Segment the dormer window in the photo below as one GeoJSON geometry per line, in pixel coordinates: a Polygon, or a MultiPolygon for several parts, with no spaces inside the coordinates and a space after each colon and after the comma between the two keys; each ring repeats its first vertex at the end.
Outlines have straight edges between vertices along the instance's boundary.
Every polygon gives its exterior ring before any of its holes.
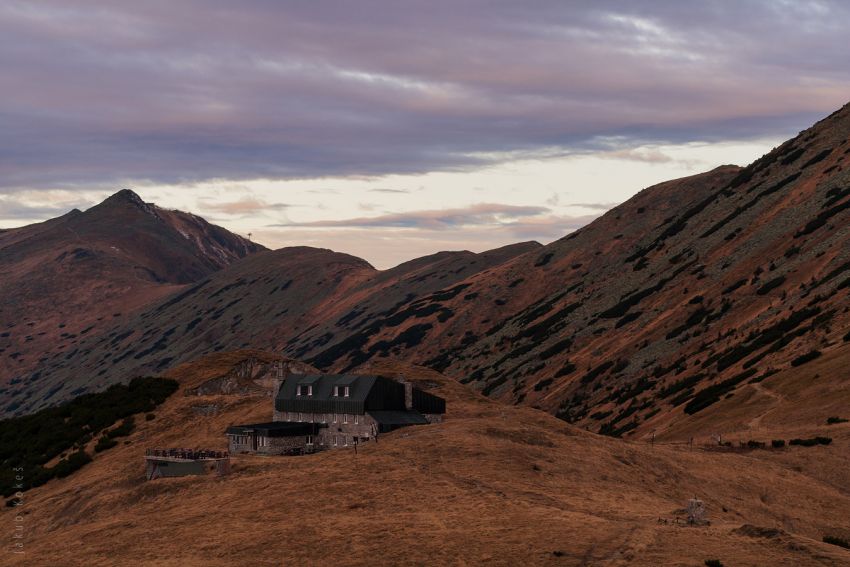
{"type": "Polygon", "coordinates": [[[312,385],[304,384],[299,384],[297,387],[297,396],[312,396],[313,392],[312,389],[312,385]]]}
{"type": "Polygon", "coordinates": [[[350,393],[349,386],[334,386],[334,397],[349,397],[350,393]]]}

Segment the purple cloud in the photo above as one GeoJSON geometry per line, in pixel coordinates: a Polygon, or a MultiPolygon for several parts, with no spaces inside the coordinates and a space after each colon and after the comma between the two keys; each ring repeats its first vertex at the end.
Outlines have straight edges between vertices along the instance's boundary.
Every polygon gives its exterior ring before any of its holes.
{"type": "Polygon", "coordinates": [[[503,225],[512,223],[521,218],[538,216],[549,212],[549,208],[533,206],[518,206],[501,204],[481,203],[462,208],[418,211],[388,214],[374,217],[363,217],[339,220],[329,220],[300,223],[278,224],[272,226],[292,228],[297,227],[328,228],[365,228],[369,227],[416,228],[430,230],[438,230],[477,225],[503,225]]]}
{"type": "Polygon", "coordinates": [[[751,0],[731,3],[544,1],[531,5],[506,1],[428,2],[231,2],[200,0],[93,4],[70,0],[4,3],[0,7],[0,132],[0,190],[58,187],[101,187],[118,183],[366,175],[464,169],[492,162],[506,152],[531,152],[554,147],[567,152],[612,148],[598,140],[616,137],[625,147],[639,141],[670,142],[790,134],[847,101],[850,65],[844,55],[850,7],[838,1],[795,3],[751,0]]]}

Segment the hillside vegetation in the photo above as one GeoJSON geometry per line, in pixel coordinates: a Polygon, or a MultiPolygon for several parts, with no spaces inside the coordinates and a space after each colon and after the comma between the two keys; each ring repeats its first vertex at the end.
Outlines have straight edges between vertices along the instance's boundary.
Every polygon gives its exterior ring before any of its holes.
{"type": "Polygon", "coordinates": [[[4,497],[41,485],[53,478],[65,477],[92,460],[86,448],[90,441],[120,420],[124,420],[121,425],[104,433],[94,448],[99,452],[116,445],[114,438],[128,436],[134,427],[133,415],[152,411],[178,389],[178,383],[174,380],[154,377],[132,379],[127,385],[114,385],[100,393],[82,395],[62,405],[42,410],[22,417],[0,420],[0,491],[4,497]]]}
{"type": "MultiPolygon", "coordinates": [[[[77,565],[89,567],[120,565],[358,565],[379,563],[397,565],[450,564],[532,565],[702,565],[711,558],[733,566],[794,565],[838,566],[850,563],[850,552],[823,539],[848,540],[846,512],[850,507],[846,462],[850,449],[849,424],[829,424],[816,413],[796,415],[789,426],[778,424],[779,416],[764,415],[759,438],[790,438],[829,433],[831,445],[764,450],[736,449],[752,433],[730,434],[735,450],[672,441],[631,442],[594,435],[532,408],[508,406],[484,397],[429,369],[385,361],[368,366],[367,371],[392,376],[402,375],[448,400],[445,423],[401,429],[355,450],[339,449],[304,457],[234,456],[232,476],[144,480],[144,448],[178,446],[224,449],[224,429],[231,424],[268,420],[272,406],[267,394],[245,395],[171,396],[158,408],[156,420],[139,423],[123,445],[94,456],[94,462],[72,475],[29,491],[25,507],[27,565],[77,565]],[[688,500],[696,495],[707,503],[710,526],[690,527],[672,524],[688,500]],[[216,405],[215,413],[197,414],[192,407],[216,405]]],[[[182,393],[231,370],[257,353],[222,353],[177,368],[168,375],[180,380],[182,393]]],[[[754,419],[762,410],[736,409],[742,419],[754,419]]],[[[780,377],[776,390],[793,387],[793,380],[780,377]]]]}

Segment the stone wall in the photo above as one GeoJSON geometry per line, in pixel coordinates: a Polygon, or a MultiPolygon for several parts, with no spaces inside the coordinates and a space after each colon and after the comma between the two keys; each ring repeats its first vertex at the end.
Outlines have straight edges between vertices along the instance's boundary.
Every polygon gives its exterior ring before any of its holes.
{"type": "Polygon", "coordinates": [[[302,451],[307,449],[307,436],[292,436],[282,437],[258,438],[257,448],[254,451],[252,443],[252,436],[248,435],[228,435],[229,441],[229,450],[231,454],[237,453],[250,453],[276,455],[302,451]]]}
{"type": "Polygon", "coordinates": [[[355,436],[360,441],[373,439],[377,430],[377,425],[374,419],[369,415],[349,414],[322,414],[287,412],[274,412],[274,421],[306,422],[327,424],[327,428],[320,428],[317,438],[317,448],[331,448],[335,446],[349,446],[353,444],[355,436]]]}

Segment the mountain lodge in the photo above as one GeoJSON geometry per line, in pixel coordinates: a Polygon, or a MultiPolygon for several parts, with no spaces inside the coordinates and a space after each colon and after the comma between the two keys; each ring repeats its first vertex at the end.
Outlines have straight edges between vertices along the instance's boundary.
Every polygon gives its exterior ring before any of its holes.
{"type": "Polygon", "coordinates": [[[273,417],[273,422],[231,426],[226,431],[231,453],[296,454],[352,445],[375,439],[378,435],[401,427],[440,422],[445,412],[445,400],[415,387],[408,381],[397,381],[380,376],[334,374],[316,375],[290,375],[284,379],[278,378],[275,383],[273,417]]]}

